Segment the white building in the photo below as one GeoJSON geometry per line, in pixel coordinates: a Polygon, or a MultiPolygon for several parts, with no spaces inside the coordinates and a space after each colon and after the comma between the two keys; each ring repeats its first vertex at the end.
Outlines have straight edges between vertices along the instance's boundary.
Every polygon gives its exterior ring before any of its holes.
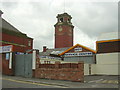
{"type": "Polygon", "coordinates": [[[120,53],[119,54],[120,50],[119,45],[120,44],[120,40],[118,36],[119,33],[117,32],[112,32],[110,33],[105,33],[99,36],[97,41],[96,44],[96,53],[97,51],[96,58],[96,64],[93,64],[91,68],[92,72],[90,73],[94,74],[107,75],[118,75],[118,64],[120,64],[120,62],[118,62],[118,56],[120,53]]]}

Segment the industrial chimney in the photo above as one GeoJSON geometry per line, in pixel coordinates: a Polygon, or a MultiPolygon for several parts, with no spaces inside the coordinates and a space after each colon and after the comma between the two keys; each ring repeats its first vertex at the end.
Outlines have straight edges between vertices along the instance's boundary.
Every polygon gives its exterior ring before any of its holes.
{"type": "Polygon", "coordinates": [[[46,52],[47,48],[46,46],[43,46],[43,52],[46,52]]]}

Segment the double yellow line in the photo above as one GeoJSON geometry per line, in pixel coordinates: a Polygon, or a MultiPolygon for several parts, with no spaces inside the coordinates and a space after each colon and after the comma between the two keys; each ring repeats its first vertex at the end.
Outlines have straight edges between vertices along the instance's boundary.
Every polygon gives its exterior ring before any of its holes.
{"type": "MultiPolygon", "coordinates": [[[[59,86],[55,85],[57,86],[48,84],[43,84],[32,82],[26,81],[14,80],[12,79],[2,78],[2,80],[6,80],[19,83],[23,83],[36,85],[49,86],[57,87],[62,88],[68,88],[63,86],[59,86]]],[[[1,79],[1,78],[0,77],[0,79],[1,79]]]]}

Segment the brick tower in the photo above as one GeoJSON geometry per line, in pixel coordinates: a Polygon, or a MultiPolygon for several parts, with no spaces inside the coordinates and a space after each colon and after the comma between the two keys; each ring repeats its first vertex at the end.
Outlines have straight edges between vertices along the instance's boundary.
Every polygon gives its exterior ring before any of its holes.
{"type": "Polygon", "coordinates": [[[56,18],[57,18],[57,23],[53,26],[55,26],[55,48],[60,48],[69,47],[73,46],[73,29],[74,27],[71,22],[72,17],[68,14],[66,13],[62,13],[64,14],[58,14],[56,18]]]}

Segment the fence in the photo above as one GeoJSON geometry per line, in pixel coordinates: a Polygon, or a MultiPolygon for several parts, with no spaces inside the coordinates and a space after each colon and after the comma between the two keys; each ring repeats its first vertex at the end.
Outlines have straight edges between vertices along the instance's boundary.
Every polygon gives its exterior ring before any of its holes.
{"type": "Polygon", "coordinates": [[[76,81],[83,82],[84,80],[84,65],[81,61],[81,63],[73,64],[75,63],[66,63],[62,64],[59,62],[55,62],[55,64],[39,64],[39,65],[35,71],[35,77],[38,78],[45,78],[49,79],[64,80],[76,81]]]}

